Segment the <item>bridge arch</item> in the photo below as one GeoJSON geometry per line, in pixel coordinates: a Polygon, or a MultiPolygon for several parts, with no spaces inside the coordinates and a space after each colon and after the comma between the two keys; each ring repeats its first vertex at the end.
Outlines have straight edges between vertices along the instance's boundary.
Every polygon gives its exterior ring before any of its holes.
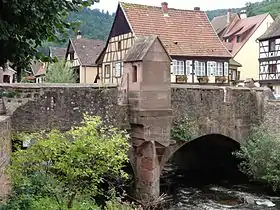
{"type": "Polygon", "coordinates": [[[228,173],[227,175],[238,172],[238,168],[239,160],[231,153],[240,149],[240,145],[239,141],[237,141],[227,136],[221,134],[217,134],[213,133],[215,134],[210,134],[201,136],[190,141],[177,143],[169,147],[166,151],[162,159],[161,164],[161,172],[163,171],[165,166],[170,164],[174,167],[182,171],[192,174],[198,173],[203,174],[206,176],[211,173],[219,175],[228,173]]]}

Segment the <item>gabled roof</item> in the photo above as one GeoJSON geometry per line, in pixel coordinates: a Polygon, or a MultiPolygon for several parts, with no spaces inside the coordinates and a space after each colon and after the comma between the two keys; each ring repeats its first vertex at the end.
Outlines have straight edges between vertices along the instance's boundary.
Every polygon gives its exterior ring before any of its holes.
{"type": "Polygon", "coordinates": [[[33,60],[31,64],[31,69],[34,76],[38,76],[43,75],[46,73],[46,67],[43,62],[42,62],[39,60],[33,60]]]}
{"type": "Polygon", "coordinates": [[[71,44],[78,57],[80,62],[81,62],[81,65],[86,66],[94,66],[96,65],[95,62],[105,45],[105,42],[101,40],[95,40],[83,38],[78,38],[80,39],[73,39],[75,40],[70,39],[67,50],[67,53],[69,53],[70,46],[71,44]]]}
{"type": "Polygon", "coordinates": [[[260,37],[257,39],[261,41],[263,40],[267,40],[272,38],[276,38],[280,37],[280,16],[278,16],[270,26],[266,32],[260,37]]]}
{"type": "Polygon", "coordinates": [[[234,24],[235,25],[230,25],[224,36],[225,39],[230,37],[233,36],[241,35],[247,33],[245,37],[246,38],[242,37],[241,42],[233,44],[232,51],[233,56],[235,56],[246,43],[269,14],[270,13],[266,13],[266,14],[259,15],[242,19],[241,19],[234,24]]]}
{"type": "MultiPolygon", "coordinates": [[[[229,24],[227,22],[227,15],[222,15],[224,16],[220,16],[214,17],[212,21],[211,22],[214,28],[217,33],[218,34],[224,30],[229,24]]],[[[238,17],[238,14],[236,13],[231,13],[230,24],[231,22],[234,18],[238,17]]]]}
{"type": "Polygon", "coordinates": [[[207,16],[204,11],[192,10],[168,9],[168,17],[164,16],[163,12],[161,7],[143,5],[126,3],[121,2],[120,4],[135,36],[145,36],[156,35],[161,39],[170,55],[177,56],[188,56],[223,57],[230,58],[231,56],[227,49],[222,45],[207,16]]]}
{"type": "Polygon", "coordinates": [[[130,48],[125,56],[124,61],[125,62],[142,61],[147,54],[149,50],[155,42],[157,40],[159,41],[166,53],[170,60],[170,61],[172,60],[169,56],[169,55],[161,41],[158,36],[144,36],[142,37],[137,37],[137,38],[134,43],[134,45],[130,48]]]}
{"type": "Polygon", "coordinates": [[[55,57],[60,60],[64,60],[66,56],[66,54],[67,48],[51,47],[50,48],[50,55],[51,57],[55,57]]]}

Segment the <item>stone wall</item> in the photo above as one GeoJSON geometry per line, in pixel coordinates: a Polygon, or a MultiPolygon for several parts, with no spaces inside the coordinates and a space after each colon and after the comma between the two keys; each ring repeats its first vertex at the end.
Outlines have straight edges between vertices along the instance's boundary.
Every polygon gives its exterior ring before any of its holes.
{"type": "Polygon", "coordinates": [[[278,132],[280,131],[280,100],[270,100],[266,102],[264,108],[264,118],[263,123],[265,123],[265,127],[266,126],[270,129],[275,131],[278,132]]]}
{"type": "Polygon", "coordinates": [[[268,98],[272,97],[271,93],[268,89],[258,88],[254,89],[244,88],[203,86],[186,86],[174,85],[172,89],[172,106],[174,119],[172,120],[179,122],[185,117],[187,117],[196,124],[196,135],[197,137],[209,134],[221,134],[237,141],[241,142],[248,136],[251,126],[259,123],[262,118],[263,114],[264,103],[268,98]]]}
{"type": "Polygon", "coordinates": [[[6,116],[0,116],[0,203],[4,200],[10,189],[9,187],[9,183],[7,175],[5,174],[5,170],[7,166],[9,163],[11,151],[11,146],[10,121],[10,117],[6,116]]]}
{"type": "Polygon", "coordinates": [[[71,126],[79,124],[84,113],[101,116],[104,121],[118,127],[124,128],[128,127],[127,114],[127,107],[118,105],[118,89],[114,86],[110,86],[105,88],[101,88],[97,86],[89,85],[63,84],[64,85],[38,84],[28,84],[8,85],[0,84],[0,92],[4,97],[8,115],[11,115],[12,129],[18,131],[33,131],[44,130],[54,128],[58,128],[64,130],[68,130],[71,126]]]}

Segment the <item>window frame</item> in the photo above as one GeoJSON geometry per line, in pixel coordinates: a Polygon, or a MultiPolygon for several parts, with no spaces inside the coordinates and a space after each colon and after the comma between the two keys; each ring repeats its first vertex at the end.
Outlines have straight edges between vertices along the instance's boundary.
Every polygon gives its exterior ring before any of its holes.
{"type": "Polygon", "coordinates": [[[111,65],[109,64],[105,64],[104,67],[104,78],[110,78],[111,74],[111,65]],[[109,72],[106,71],[109,70],[109,72]]]}
{"type": "Polygon", "coordinates": [[[268,45],[269,43],[268,49],[269,47],[269,52],[275,52],[276,50],[276,39],[273,39],[269,40],[269,41],[268,45]]]}
{"type": "Polygon", "coordinates": [[[116,62],[115,65],[115,77],[119,78],[120,76],[121,78],[122,72],[122,63],[120,62],[116,62]]]}
{"type": "Polygon", "coordinates": [[[206,71],[205,62],[203,61],[195,61],[195,75],[198,76],[206,76],[206,71]]]}
{"type": "Polygon", "coordinates": [[[175,58],[172,62],[172,75],[173,73],[176,77],[176,75],[181,75],[179,76],[185,75],[185,61],[183,60],[175,60],[175,58]]]}

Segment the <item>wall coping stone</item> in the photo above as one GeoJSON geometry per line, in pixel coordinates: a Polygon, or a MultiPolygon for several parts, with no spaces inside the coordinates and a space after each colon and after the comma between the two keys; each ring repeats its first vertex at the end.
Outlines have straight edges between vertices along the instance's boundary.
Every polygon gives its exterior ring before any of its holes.
{"type": "Polygon", "coordinates": [[[62,83],[58,84],[54,83],[39,83],[41,84],[35,83],[15,83],[11,84],[3,83],[1,85],[0,83],[0,88],[21,88],[31,89],[50,88],[97,88],[95,89],[102,88],[114,88],[119,87],[115,84],[102,85],[100,84],[86,84],[62,83]]]}

